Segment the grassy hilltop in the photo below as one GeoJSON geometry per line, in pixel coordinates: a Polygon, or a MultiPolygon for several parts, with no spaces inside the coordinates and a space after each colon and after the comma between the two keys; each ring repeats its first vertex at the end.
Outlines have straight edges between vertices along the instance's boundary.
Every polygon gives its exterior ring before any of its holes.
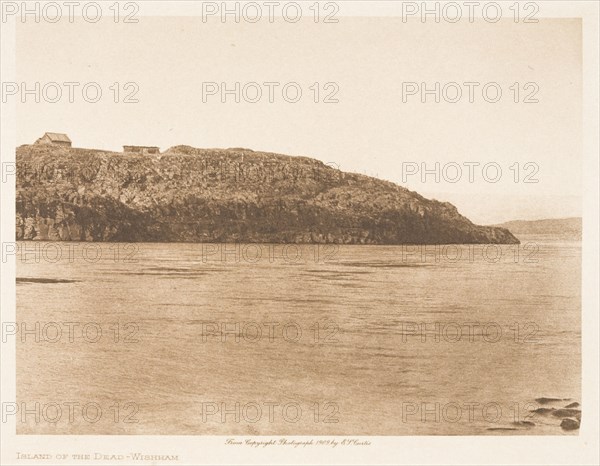
{"type": "Polygon", "coordinates": [[[354,173],[344,173],[317,160],[241,149],[198,149],[187,146],[176,146],[159,155],[144,155],[62,147],[49,145],[24,145],[17,148],[16,235],[18,240],[193,242],[249,242],[373,244],[518,243],[517,239],[505,228],[474,225],[451,204],[428,199],[393,183],[354,173]]]}

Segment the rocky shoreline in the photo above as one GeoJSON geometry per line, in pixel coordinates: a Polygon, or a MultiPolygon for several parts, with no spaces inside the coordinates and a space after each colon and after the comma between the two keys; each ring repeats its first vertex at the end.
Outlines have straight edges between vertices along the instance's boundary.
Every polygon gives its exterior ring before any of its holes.
{"type": "Polygon", "coordinates": [[[16,240],[140,242],[221,242],[375,244],[472,244],[477,243],[516,244],[520,241],[505,228],[475,225],[459,213],[452,204],[428,199],[393,183],[359,174],[343,172],[314,159],[254,151],[247,149],[199,149],[179,145],[157,155],[123,153],[45,145],[24,145],[17,148],[16,219],[16,240]]]}

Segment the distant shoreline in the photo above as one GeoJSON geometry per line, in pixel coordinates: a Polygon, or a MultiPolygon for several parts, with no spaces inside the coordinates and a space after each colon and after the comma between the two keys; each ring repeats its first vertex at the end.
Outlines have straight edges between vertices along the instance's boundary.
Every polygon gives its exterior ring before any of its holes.
{"type": "Polygon", "coordinates": [[[516,220],[494,225],[496,227],[506,228],[516,235],[550,235],[560,239],[564,239],[569,238],[582,240],[582,217],[568,217],[566,218],[530,220],[516,220]]]}

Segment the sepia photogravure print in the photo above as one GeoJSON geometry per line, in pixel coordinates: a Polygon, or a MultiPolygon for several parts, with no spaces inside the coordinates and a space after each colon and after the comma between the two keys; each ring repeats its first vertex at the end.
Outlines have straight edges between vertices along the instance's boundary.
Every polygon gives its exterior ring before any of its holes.
{"type": "Polygon", "coordinates": [[[598,2],[406,2],[402,1],[226,2],[171,2],[161,1],[1,2],[2,208],[2,465],[308,464],[598,464],[598,2]]]}

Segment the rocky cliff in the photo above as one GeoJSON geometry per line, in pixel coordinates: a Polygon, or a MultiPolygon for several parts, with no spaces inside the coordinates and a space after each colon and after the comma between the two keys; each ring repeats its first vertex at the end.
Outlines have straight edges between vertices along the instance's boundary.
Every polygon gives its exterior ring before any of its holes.
{"type": "Polygon", "coordinates": [[[461,215],[453,205],[428,199],[395,184],[359,174],[341,172],[314,159],[251,151],[247,149],[198,149],[178,145],[159,155],[144,155],[38,145],[26,145],[17,149],[16,234],[17,240],[87,241],[333,243],[366,244],[518,243],[517,239],[505,228],[477,226],[461,215]]]}

